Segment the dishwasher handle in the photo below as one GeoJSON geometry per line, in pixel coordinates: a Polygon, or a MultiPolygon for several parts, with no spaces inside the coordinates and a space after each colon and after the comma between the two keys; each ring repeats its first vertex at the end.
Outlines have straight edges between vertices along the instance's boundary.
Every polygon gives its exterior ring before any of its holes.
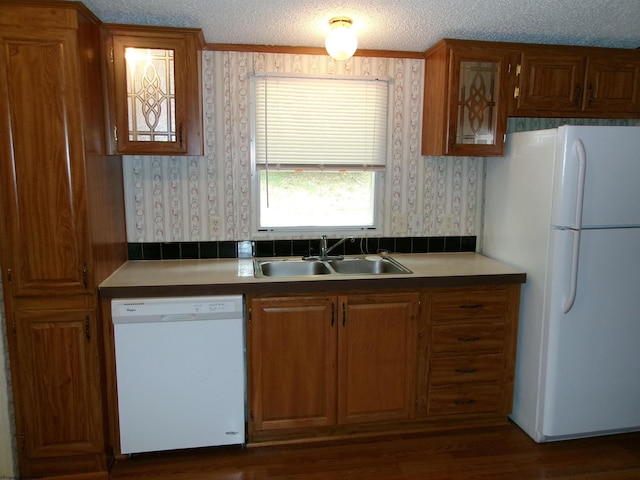
{"type": "Polygon", "coordinates": [[[169,314],[167,315],[162,315],[160,318],[160,322],[173,322],[192,321],[197,319],[197,316],[194,314],[169,314]]]}

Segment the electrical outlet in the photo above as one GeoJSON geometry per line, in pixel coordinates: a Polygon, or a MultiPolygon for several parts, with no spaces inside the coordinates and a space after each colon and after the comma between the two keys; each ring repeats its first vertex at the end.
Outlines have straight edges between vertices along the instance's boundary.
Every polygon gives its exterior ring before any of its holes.
{"type": "Polygon", "coordinates": [[[209,217],[209,233],[210,237],[217,237],[221,235],[222,227],[222,221],[221,217],[217,216],[213,216],[209,217]]]}
{"type": "Polygon", "coordinates": [[[399,213],[401,214],[396,214],[393,218],[393,233],[398,234],[406,233],[408,229],[407,215],[399,213]]]}
{"type": "Polygon", "coordinates": [[[446,234],[453,234],[454,225],[455,221],[455,216],[452,214],[445,214],[444,217],[444,230],[446,234]]]}
{"type": "Polygon", "coordinates": [[[408,220],[409,226],[413,234],[414,233],[422,233],[423,231],[423,219],[422,215],[416,214],[409,214],[409,218],[408,220]]]}

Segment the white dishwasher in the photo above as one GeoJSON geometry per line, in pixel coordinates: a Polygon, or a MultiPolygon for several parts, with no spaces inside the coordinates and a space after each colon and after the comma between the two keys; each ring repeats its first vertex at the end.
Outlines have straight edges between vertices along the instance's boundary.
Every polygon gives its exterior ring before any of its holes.
{"type": "Polygon", "coordinates": [[[114,326],[116,367],[121,453],[125,454],[220,445],[245,444],[245,368],[243,302],[242,295],[226,296],[128,299],[112,301],[112,318],[114,326]]]}

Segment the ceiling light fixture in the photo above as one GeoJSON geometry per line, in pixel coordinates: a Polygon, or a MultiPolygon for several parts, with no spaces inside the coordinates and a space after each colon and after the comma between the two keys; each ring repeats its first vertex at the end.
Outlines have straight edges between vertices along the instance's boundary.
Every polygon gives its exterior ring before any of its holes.
{"type": "Polygon", "coordinates": [[[357,48],[357,39],[355,33],[352,28],[353,21],[349,18],[345,17],[334,17],[329,22],[331,28],[327,36],[325,44],[326,49],[329,55],[336,60],[341,61],[348,59],[354,54],[357,48]]]}

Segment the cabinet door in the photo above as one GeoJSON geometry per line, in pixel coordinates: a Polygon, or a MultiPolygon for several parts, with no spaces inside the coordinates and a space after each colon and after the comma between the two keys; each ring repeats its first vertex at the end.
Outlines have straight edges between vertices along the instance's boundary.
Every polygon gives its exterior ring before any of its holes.
{"type": "Polygon", "coordinates": [[[508,51],[502,49],[495,43],[446,39],[440,42],[427,52],[425,61],[424,99],[421,155],[481,156],[498,156],[503,154],[507,117],[507,85],[506,68],[508,64],[508,51]]]}
{"type": "Polygon", "coordinates": [[[102,429],[102,411],[100,389],[100,373],[98,351],[98,331],[94,310],[74,307],[68,310],[52,308],[52,300],[32,308],[28,305],[17,305],[14,311],[15,325],[16,365],[12,366],[17,373],[14,377],[18,384],[14,389],[18,423],[18,436],[23,440],[21,453],[24,474],[31,474],[75,471],[75,462],[85,466],[94,463],[93,471],[103,469],[105,465],[99,465],[103,456],[104,436],[102,429]]]}
{"type": "Polygon", "coordinates": [[[419,294],[385,294],[357,295],[340,298],[339,340],[338,399],[338,420],[340,424],[408,419],[415,415],[415,396],[417,321],[419,294]]]}
{"type": "Polygon", "coordinates": [[[301,297],[255,298],[250,302],[251,322],[249,326],[250,340],[250,417],[255,431],[335,425],[336,420],[335,396],[336,392],[336,351],[337,347],[335,305],[334,297],[318,296],[301,297]]]}
{"type": "Polygon", "coordinates": [[[202,153],[201,100],[198,57],[200,53],[194,35],[167,31],[166,35],[156,31],[126,31],[115,30],[110,32],[112,54],[110,84],[112,130],[110,134],[114,153],[129,154],[188,154],[197,155],[202,153]]]}
{"type": "Polygon", "coordinates": [[[586,83],[585,111],[596,114],[601,113],[633,113],[640,114],[640,61],[622,57],[599,56],[589,56],[586,83]]]}
{"type": "Polygon", "coordinates": [[[553,112],[576,113],[581,112],[582,108],[585,68],[586,60],[583,54],[561,54],[554,50],[547,52],[523,52],[520,67],[520,77],[519,88],[515,94],[516,98],[516,115],[524,115],[530,112],[538,116],[556,116],[553,112]]]}
{"type": "Polygon", "coordinates": [[[501,53],[479,52],[467,52],[462,49],[453,49],[451,57],[451,75],[447,155],[502,155],[506,130],[507,107],[504,98],[506,56],[501,53]]]}
{"type": "Polygon", "coordinates": [[[79,72],[76,60],[77,44],[74,31],[61,29],[21,31],[17,28],[2,26],[0,30],[0,167],[0,227],[4,241],[2,259],[4,268],[10,270],[9,280],[14,295],[47,295],[85,293],[88,288],[89,245],[86,218],[86,195],[80,95],[77,84],[79,72]]]}

